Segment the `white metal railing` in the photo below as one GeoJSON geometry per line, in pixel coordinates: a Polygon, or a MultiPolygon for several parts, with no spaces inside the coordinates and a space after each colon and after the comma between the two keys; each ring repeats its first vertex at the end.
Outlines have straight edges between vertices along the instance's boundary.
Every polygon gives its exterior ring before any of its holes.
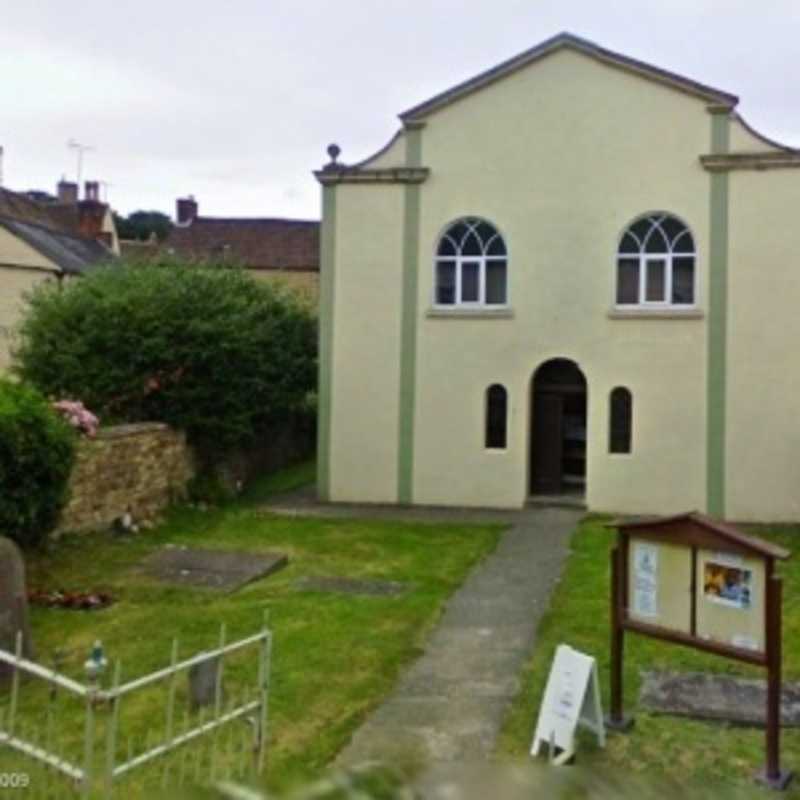
{"type": "MultiPolygon", "coordinates": [[[[110,688],[101,688],[100,678],[106,664],[99,641],[85,666],[88,680],[85,685],[22,656],[22,634],[18,633],[13,654],[0,649],[0,662],[11,666],[11,685],[7,711],[0,713],[0,750],[4,745],[70,780],[85,798],[97,791],[110,798],[119,779],[159,758],[207,737],[213,738],[210,756],[210,778],[216,778],[218,762],[225,754],[229,765],[231,758],[250,759],[256,775],[263,771],[266,747],[272,637],[265,618],[263,628],[256,634],[227,643],[225,624],[221,625],[217,647],[180,661],[178,640],[173,640],[170,666],[124,683],[120,683],[121,665],[116,661],[110,688]],[[120,715],[122,700],[139,691],[162,683],[166,685],[165,717],[161,726],[151,725],[143,748],[136,752],[129,738],[126,757],[118,758],[120,715]],[[176,724],[176,702],[179,677],[193,667],[215,661],[213,696],[209,713],[203,707],[196,720],[184,709],[183,724],[176,724]],[[83,704],[83,744],[81,760],[66,755],[55,742],[63,737],[53,736],[56,725],[54,700],[59,690],[83,704]],[[50,700],[46,709],[45,742],[36,741],[30,730],[20,731],[20,677],[26,674],[50,686],[50,700]],[[256,685],[243,688],[238,702],[233,694],[227,703],[222,702],[225,659],[249,648],[258,650],[256,685]],[[216,736],[222,728],[238,720],[252,722],[248,735],[242,734],[237,746],[229,735],[227,753],[221,754],[216,745],[216,736]],[[105,727],[105,751],[97,744],[96,726],[98,714],[102,716],[105,727]]],[[[183,782],[186,772],[185,751],[178,779],[183,782]]],[[[195,778],[199,768],[195,761],[195,778]]]]}

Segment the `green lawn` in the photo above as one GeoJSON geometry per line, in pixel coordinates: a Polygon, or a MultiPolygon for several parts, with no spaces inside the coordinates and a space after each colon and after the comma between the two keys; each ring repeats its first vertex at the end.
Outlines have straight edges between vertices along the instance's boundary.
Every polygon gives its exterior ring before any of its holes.
{"type": "MultiPolygon", "coordinates": [[[[240,502],[218,510],[174,509],[157,529],[129,538],[114,538],[106,533],[65,538],[49,552],[28,557],[28,584],[34,589],[107,590],[117,597],[116,605],[94,613],[35,608],[32,621],[38,660],[49,663],[56,648],[65,652],[65,672],[82,679],[81,666],[95,637],[102,640],[109,658],[122,660],[124,681],[168,664],[172,637],[179,637],[182,658],[215,645],[221,621],[227,624],[229,639],[250,634],[260,627],[264,609],[269,609],[274,645],[267,781],[273,786],[316,775],[348,740],[355,728],[391,689],[402,667],[417,655],[427,631],[438,619],[444,602],[476,564],[496,546],[500,528],[490,526],[434,525],[279,517],[260,512],[254,507],[268,492],[290,488],[313,477],[313,467],[305,465],[260,483],[240,502]],[[289,568],[228,595],[158,584],[136,570],[145,555],[168,543],[250,551],[279,550],[289,554],[289,568]],[[398,597],[364,597],[298,591],[293,585],[299,577],[312,575],[365,577],[410,582],[412,590],[398,597]]],[[[124,728],[136,737],[163,724],[163,692],[128,702],[124,709],[124,728]]],[[[231,681],[254,675],[251,665],[231,668],[231,681]]],[[[145,796],[140,781],[135,781],[125,796],[145,796]]],[[[67,738],[77,747],[82,739],[75,725],[67,738]]]]}
{"type": "MultiPolygon", "coordinates": [[[[636,708],[642,669],[700,670],[763,677],[764,670],[628,633],[625,640],[625,711],[634,713],[637,721],[631,735],[610,735],[605,751],[599,750],[591,739],[582,737],[578,760],[581,765],[617,780],[630,777],[641,790],[668,780],[688,790],[723,785],[752,796],[772,796],[764,790],[752,789],[751,774],[764,763],[764,731],[646,714],[636,708]]],[[[525,671],[522,691],[508,714],[499,746],[502,756],[524,756],[529,750],[540,703],[554,651],[558,643],[566,643],[598,658],[604,710],[608,709],[609,653],[609,553],[616,535],[604,527],[606,520],[594,517],[584,522],[573,536],[572,550],[564,575],[553,596],[551,608],[541,623],[535,652],[525,671]]],[[[800,680],[800,552],[779,568],[784,579],[784,676],[790,680],[800,680]]],[[[787,729],[782,734],[783,767],[800,771],[800,729],[787,729]]],[[[800,527],[772,527],[755,531],[760,536],[799,552],[800,527]]],[[[789,796],[800,797],[800,781],[795,782],[789,796]]]]}

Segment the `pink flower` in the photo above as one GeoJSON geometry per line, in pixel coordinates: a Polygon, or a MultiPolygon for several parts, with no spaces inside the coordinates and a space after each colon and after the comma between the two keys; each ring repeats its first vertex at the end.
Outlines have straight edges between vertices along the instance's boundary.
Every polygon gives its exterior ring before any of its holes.
{"type": "Polygon", "coordinates": [[[72,426],[89,437],[95,437],[99,425],[99,421],[98,417],[91,413],[80,401],[60,400],[52,404],[54,409],[72,426]]]}

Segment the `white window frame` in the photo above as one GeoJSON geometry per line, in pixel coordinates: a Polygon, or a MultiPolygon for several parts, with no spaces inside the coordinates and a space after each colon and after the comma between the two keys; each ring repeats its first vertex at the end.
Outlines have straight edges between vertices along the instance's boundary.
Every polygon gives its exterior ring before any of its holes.
{"type": "Polygon", "coordinates": [[[435,255],[433,295],[433,307],[442,310],[462,308],[475,309],[504,309],[509,307],[508,249],[503,237],[492,223],[480,218],[463,218],[450,223],[437,241],[437,251],[442,239],[449,237],[454,246],[456,255],[435,255]],[[476,227],[482,223],[491,227],[496,232],[485,243],[478,237],[483,246],[483,254],[465,255],[460,253],[462,242],[457,242],[449,236],[449,231],[461,223],[465,224],[469,230],[464,239],[472,232],[477,237],[476,227]],[[488,303],[486,299],[487,265],[496,262],[505,262],[505,301],[501,303],[488,303]],[[438,303],[438,267],[440,263],[455,264],[455,286],[453,303],[438,303]],[[478,264],[478,300],[464,301],[463,296],[463,268],[465,264],[478,264]],[[506,249],[506,255],[487,255],[487,252],[495,238],[499,238],[506,249]]]}
{"type": "Polygon", "coordinates": [[[675,252],[675,245],[682,237],[688,234],[695,243],[694,234],[683,221],[673,215],[661,212],[642,216],[636,219],[626,227],[620,240],[615,266],[615,286],[614,307],[620,309],[646,308],[659,309],[697,309],[698,269],[697,245],[689,252],[675,252]],[[692,257],[694,264],[692,279],[693,303],[677,303],[672,301],[673,279],[673,261],[692,257]],[[619,285],[619,260],[638,261],[638,300],[634,303],[621,303],[617,300],[619,285]],[[665,265],[665,291],[663,300],[647,300],[648,264],[653,261],[663,261],[665,265]],[[646,252],[648,240],[655,231],[660,231],[669,248],[663,252],[646,252]],[[660,224],[667,218],[674,219],[682,225],[684,230],[671,240],[660,224]],[[646,236],[642,240],[630,230],[643,219],[651,220],[652,225],[646,236]],[[628,234],[639,244],[639,252],[623,252],[620,245],[628,234]]]}

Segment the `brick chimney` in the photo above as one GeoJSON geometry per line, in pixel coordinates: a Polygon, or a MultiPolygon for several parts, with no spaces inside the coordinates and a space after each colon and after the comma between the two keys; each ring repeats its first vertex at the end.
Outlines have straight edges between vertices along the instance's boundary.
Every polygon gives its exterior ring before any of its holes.
{"type": "Polygon", "coordinates": [[[176,202],[176,224],[179,226],[189,226],[198,217],[198,204],[193,195],[183,198],[178,198],[176,202]]]}
{"type": "Polygon", "coordinates": [[[86,181],[84,187],[84,199],[78,203],[79,219],[79,230],[82,236],[93,239],[103,239],[103,226],[108,208],[108,206],[99,200],[99,181],[86,181]]]}
{"type": "Polygon", "coordinates": [[[57,197],[59,203],[73,205],[78,202],[78,186],[76,183],[68,181],[62,178],[57,185],[57,197]]]}

